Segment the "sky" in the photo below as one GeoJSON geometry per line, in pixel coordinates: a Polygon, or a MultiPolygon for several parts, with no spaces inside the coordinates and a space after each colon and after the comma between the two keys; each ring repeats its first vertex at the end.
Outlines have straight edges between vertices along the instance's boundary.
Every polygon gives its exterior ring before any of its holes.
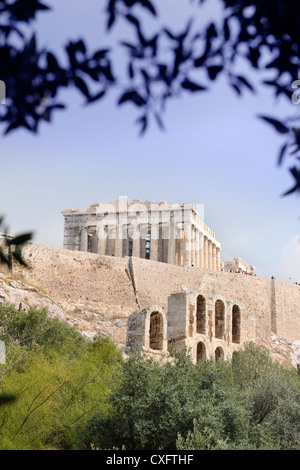
{"type": "MultiPolygon", "coordinates": [[[[171,100],[163,117],[166,129],[163,133],[153,122],[145,135],[140,137],[134,121],[139,116],[132,105],[116,106],[117,96],[113,93],[99,102],[85,107],[83,97],[71,90],[64,91],[59,98],[68,105],[67,111],[57,111],[51,124],[43,124],[37,136],[20,129],[1,139],[1,161],[0,212],[4,217],[11,233],[34,231],[34,242],[63,247],[63,217],[60,211],[71,208],[86,208],[96,202],[107,202],[126,195],[131,200],[135,199],[184,203],[204,204],[204,221],[215,233],[222,246],[221,259],[225,261],[237,256],[256,266],[257,275],[267,277],[274,276],[287,282],[300,282],[300,211],[299,196],[280,197],[282,193],[291,187],[293,182],[286,169],[276,166],[276,159],[283,139],[257,116],[262,114],[282,118],[298,111],[297,106],[285,99],[275,100],[270,90],[261,86],[255,95],[246,91],[241,99],[230,89],[224,78],[219,78],[208,92],[171,100]]],[[[91,50],[115,43],[120,39],[126,39],[127,30],[119,23],[110,36],[105,32],[102,1],[57,0],[52,2],[53,12],[39,15],[36,25],[40,42],[60,54],[61,47],[69,40],[84,37],[91,50]]],[[[192,14],[199,21],[199,8],[182,0],[161,0],[159,4],[160,21],[177,30],[192,14]]],[[[218,15],[218,1],[209,0],[200,17],[201,22],[218,15]]],[[[243,71],[257,83],[257,77],[242,64],[243,71]]],[[[117,63],[123,66],[121,54],[117,63]]]]}

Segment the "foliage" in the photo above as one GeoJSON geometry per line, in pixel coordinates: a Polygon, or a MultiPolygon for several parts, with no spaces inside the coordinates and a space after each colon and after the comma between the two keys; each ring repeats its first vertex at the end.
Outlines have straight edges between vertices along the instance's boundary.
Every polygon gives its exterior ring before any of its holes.
{"type": "Polygon", "coordinates": [[[102,449],[122,448],[124,445],[127,450],[146,449],[173,449],[175,445],[178,429],[188,430],[193,421],[193,414],[194,404],[198,396],[196,383],[196,371],[188,358],[181,356],[175,359],[175,365],[167,364],[163,365],[151,360],[145,360],[139,357],[133,357],[124,363],[123,370],[116,387],[113,392],[108,398],[110,412],[95,415],[90,422],[88,428],[90,439],[93,445],[102,449]]]}
{"type": "MultiPolygon", "coordinates": [[[[172,25],[157,26],[155,31],[145,32],[143,22],[148,15],[159,24],[158,2],[151,0],[106,0],[105,20],[109,31],[122,21],[134,32],[135,40],[130,42],[126,39],[120,42],[127,59],[127,80],[120,91],[120,78],[122,74],[114,60],[113,53],[119,45],[99,48],[90,53],[83,38],[69,41],[63,47],[67,65],[62,65],[55,52],[39,46],[36,33],[32,33],[32,27],[37,16],[50,10],[49,6],[37,0],[28,2],[0,0],[1,21],[0,26],[0,76],[7,86],[7,106],[1,108],[1,120],[6,123],[5,134],[22,126],[36,133],[41,121],[50,121],[54,110],[64,108],[65,104],[56,99],[61,88],[75,87],[88,104],[102,99],[112,87],[118,90],[118,104],[130,103],[137,107],[139,114],[137,121],[143,134],[146,130],[150,118],[154,118],[159,127],[164,128],[161,116],[167,101],[184,93],[198,93],[204,91],[222,75],[227,79],[230,87],[240,96],[244,90],[255,92],[254,86],[241,70],[244,61],[256,72],[265,71],[268,75],[263,76],[263,83],[274,90],[275,96],[283,96],[291,100],[291,84],[297,79],[299,70],[299,31],[300,8],[296,0],[219,0],[222,10],[221,19],[216,18],[207,24],[193,25],[192,19],[178,31],[172,31],[172,25]],[[269,71],[274,72],[274,76],[270,79],[269,71]]],[[[279,159],[280,165],[289,148],[295,158],[295,164],[288,169],[296,183],[286,194],[300,190],[300,171],[299,166],[300,132],[297,117],[288,118],[283,122],[272,117],[262,116],[263,119],[288,138],[281,149],[279,159]]],[[[201,22],[201,7],[208,1],[199,0],[199,18],[201,22]]]]}
{"type": "Polygon", "coordinates": [[[249,342],[244,345],[243,350],[233,354],[232,363],[232,367],[235,383],[238,387],[244,389],[250,386],[258,379],[265,376],[273,367],[268,351],[259,348],[253,343],[249,342]]]}
{"type": "Polygon", "coordinates": [[[0,449],[77,449],[176,450],[223,450],[300,449],[300,383],[297,371],[284,368],[271,362],[269,355],[249,342],[243,351],[236,352],[232,361],[201,361],[194,366],[186,350],[174,354],[171,361],[162,363],[139,356],[133,356],[123,362],[121,358],[121,353],[109,339],[99,336],[92,341],[84,339],[76,330],[56,319],[49,318],[46,311],[33,308],[26,312],[5,304],[0,307],[0,340],[6,343],[7,363],[0,366],[0,449]]]}
{"type": "Polygon", "coordinates": [[[0,397],[14,397],[14,401],[2,402],[0,409],[0,449],[80,449],[82,438],[81,433],[85,423],[93,411],[103,408],[103,398],[109,393],[115,371],[119,368],[121,357],[120,353],[109,339],[100,337],[88,342],[73,328],[58,320],[49,318],[45,310],[30,309],[28,313],[16,310],[13,306],[5,305],[0,307],[0,339],[6,343],[6,364],[0,366],[0,397]]]}
{"type": "MultiPolygon", "coordinates": [[[[27,263],[22,256],[22,249],[23,245],[29,242],[32,238],[32,233],[27,233],[20,235],[16,237],[10,238],[7,237],[7,228],[5,227],[3,232],[5,237],[0,248],[0,264],[7,266],[10,271],[13,267],[13,262],[16,262],[21,265],[27,267],[27,263]]],[[[0,218],[0,233],[2,228],[4,219],[0,218]]]]}
{"type": "Polygon", "coordinates": [[[85,444],[87,448],[109,449],[194,450],[198,449],[219,450],[299,449],[299,399],[300,383],[296,372],[285,369],[271,362],[267,354],[252,344],[247,344],[244,351],[236,353],[234,361],[228,362],[201,361],[194,366],[185,352],[175,355],[173,363],[158,364],[152,360],[139,357],[132,357],[124,363],[118,382],[107,399],[107,406],[91,418],[86,429],[85,444]]]}

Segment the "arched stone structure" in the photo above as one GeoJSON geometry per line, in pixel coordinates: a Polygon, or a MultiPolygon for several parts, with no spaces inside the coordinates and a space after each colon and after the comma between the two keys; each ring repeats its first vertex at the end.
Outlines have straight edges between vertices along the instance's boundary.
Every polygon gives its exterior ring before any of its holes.
{"type": "Polygon", "coordinates": [[[235,304],[232,308],[232,342],[235,343],[240,344],[241,338],[241,315],[240,308],[239,306],[235,304]]]}
{"type": "Polygon", "coordinates": [[[222,360],[224,360],[224,353],[223,349],[219,346],[218,346],[215,351],[215,360],[216,362],[222,360]]]}
{"type": "Polygon", "coordinates": [[[159,350],[163,350],[163,342],[164,322],[162,314],[157,311],[155,311],[150,314],[149,341],[149,345],[150,349],[159,350]]]}
{"type": "Polygon", "coordinates": [[[155,354],[160,353],[167,354],[167,319],[165,311],[160,307],[156,305],[149,307],[129,316],[128,320],[127,337],[126,345],[133,351],[138,352],[144,351],[155,354]]]}
{"type": "Polygon", "coordinates": [[[206,300],[204,296],[200,295],[197,296],[196,307],[196,333],[201,334],[206,334],[206,300]]]}
{"type": "Polygon", "coordinates": [[[222,339],[224,339],[225,331],[225,305],[223,301],[219,299],[215,301],[215,338],[222,339]]]}
{"type": "Polygon", "coordinates": [[[207,358],[206,346],[205,346],[204,342],[200,341],[197,345],[196,357],[196,361],[199,362],[201,360],[206,360],[207,358]]]}

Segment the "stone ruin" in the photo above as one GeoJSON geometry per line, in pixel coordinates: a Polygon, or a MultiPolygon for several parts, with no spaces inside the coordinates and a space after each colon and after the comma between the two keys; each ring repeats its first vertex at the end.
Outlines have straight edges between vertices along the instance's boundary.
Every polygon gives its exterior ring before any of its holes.
{"type": "Polygon", "coordinates": [[[173,293],[169,296],[167,312],[157,305],[151,306],[129,316],[126,345],[128,354],[137,353],[144,354],[156,358],[168,358],[171,347],[178,351],[186,347],[194,363],[207,359],[212,359],[216,361],[224,359],[231,359],[234,353],[243,347],[244,343],[249,341],[256,342],[256,332],[255,317],[245,310],[243,305],[233,299],[225,299],[222,295],[199,291],[184,291],[173,293]]]}

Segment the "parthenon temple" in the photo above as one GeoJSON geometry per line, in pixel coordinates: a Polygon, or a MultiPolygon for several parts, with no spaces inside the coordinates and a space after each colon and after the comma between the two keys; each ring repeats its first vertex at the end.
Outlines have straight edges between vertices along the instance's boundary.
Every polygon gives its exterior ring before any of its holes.
{"type": "Polygon", "coordinates": [[[215,237],[215,233],[200,219],[197,209],[194,204],[168,204],[164,201],[157,202],[134,200],[130,203],[127,197],[122,197],[109,203],[97,203],[84,210],[78,209],[71,209],[62,211],[65,220],[64,233],[64,248],[72,250],[85,251],[98,254],[118,257],[131,256],[183,266],[192,266],[221,271],[220,251],[222,247],[215,237]]]}

